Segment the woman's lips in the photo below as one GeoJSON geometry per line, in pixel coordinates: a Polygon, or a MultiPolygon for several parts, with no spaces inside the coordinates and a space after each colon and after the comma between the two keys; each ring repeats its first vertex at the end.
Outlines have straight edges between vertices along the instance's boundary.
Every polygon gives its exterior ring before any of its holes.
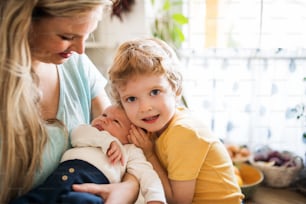
{"type": "Polygon", "coordinates": [[[63,52],[59,54],[62,58],[68,58],[73,54],[71,53],[67,53],[63,52]]]}

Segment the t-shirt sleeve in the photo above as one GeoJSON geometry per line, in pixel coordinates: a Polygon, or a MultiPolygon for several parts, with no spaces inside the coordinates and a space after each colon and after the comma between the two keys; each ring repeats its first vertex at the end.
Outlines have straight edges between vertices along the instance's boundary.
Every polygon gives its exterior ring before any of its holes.
{"type": "Polygon", "coordinates": [[[87,55],[82,55],[81,59],[83,60],[84,67],[85,71],[87,71],[90,84],[91,95],[92,99],[96,97],[101,91],[101,90],[105,89],[106,84],[107,80],[106,79],[98,69],[92,62],[88,57],[87,55]]]}
{"type": "Polygon", "coordinates": [[[169,137],[167,142],[169,146],[166,151],[168,167],[167,168],[169,178],[173,180],[191,180],[197,178],[203,163],[207,155],[209,148],[209,144],[200,139],[196,132],[190,129],[181,126],[177,126],[173,128],[168,134],[173,136],[169,137]]]}

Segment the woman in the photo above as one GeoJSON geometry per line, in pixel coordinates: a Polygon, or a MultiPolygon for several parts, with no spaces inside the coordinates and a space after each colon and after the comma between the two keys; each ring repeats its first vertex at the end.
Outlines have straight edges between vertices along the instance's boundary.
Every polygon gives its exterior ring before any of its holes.
{"type": "MultiPolygon", "coordinates": [[[[65,129],[69,131],[81,123],[90,123],[91,119],[99,114],[109,103],[107,96],[102,90],[105,84],[105,80],[87,57],[83,55],[86,37],[95,29],[103,11],[112,2],[105,0],[30,0],[25,1],[15,0],[1,1],[0,6],[0,88],[0,152],[0,203],[6,203],[13,198],[25,193],[42,182],[58,164],[63,152],[70,146],[65,129]]],[[[127,203],[132,202],[136,199],[138,192],[138,184],[135,178],[127,174],[123,183],[104,185],[86,184],[75,186],[75,190],[97,194],[112,203],[127,203]]]]}

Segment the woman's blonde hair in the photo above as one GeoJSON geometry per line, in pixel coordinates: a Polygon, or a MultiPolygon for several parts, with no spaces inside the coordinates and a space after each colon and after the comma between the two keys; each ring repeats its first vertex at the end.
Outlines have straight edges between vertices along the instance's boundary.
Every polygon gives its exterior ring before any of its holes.
{"type": "Polygon", "coordinates": [[[156,38],[140,38],[138,39],[132,40],[124,42],[117,50],[113,64],[110,67],[108,71],[109,82],[108,86],[110,95],[114,103],[120,104],[120,98],[119,94],[117,90],[118,87],[124,87],[126,84],[132,77],[140,75],[152,75],[150,74],[159,75],[165,75],[177,96],[180,96],[182,92],[182,76],[179,71],[180,67],[180,63],[175,52],[168,44],[161,40],[156,38]]]}
{"type": "Polygon", "coordinates": [[[30,27],[33,20],[45,17],[64,17],[80,15],[80,13],[90,11],[101,5],[111,5],[111,1],[105,0],[28,0],[24,1],[20,0],[9,0],[0,2],[0,108],[0,203],[6,203],[11,199],[29,190],[33,183],[35,172],[39,169],[44,148],[48,140],[47,133],[45,128],[46,122],[42,119],[39,108],[39,101],[38,78],[33,71],[31,63],[32,62],[28,36],[30,31],[30,27]]]}

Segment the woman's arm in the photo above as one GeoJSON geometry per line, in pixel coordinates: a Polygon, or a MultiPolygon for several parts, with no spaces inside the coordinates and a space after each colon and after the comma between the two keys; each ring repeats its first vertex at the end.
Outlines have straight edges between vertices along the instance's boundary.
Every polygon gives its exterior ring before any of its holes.
{"type": "Polygon", "coordinates": [[[107,184],[94,184],[90,183],[82,184],[74,184],[73,186],[73,190],[80,192],[85,192],[94,194],[100,196],[106,200],[105,204],[123,204],[121,203],[134,204],[136,201],[138,196],[139,190],[139,184],[135,177],[127,173],[123,176],[123,180],[121,183],[107,184]]]}

